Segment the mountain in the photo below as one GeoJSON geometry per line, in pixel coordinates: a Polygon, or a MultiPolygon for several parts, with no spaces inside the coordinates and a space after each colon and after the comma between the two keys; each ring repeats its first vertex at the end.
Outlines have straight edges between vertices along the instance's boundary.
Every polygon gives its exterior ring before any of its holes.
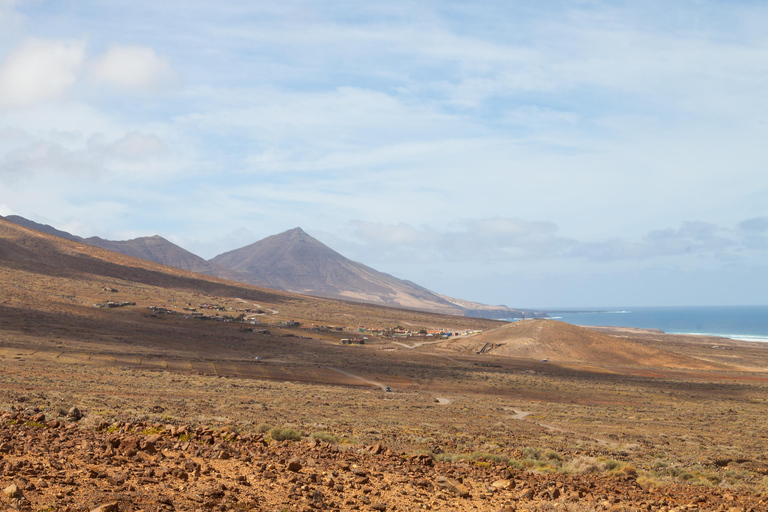
{"type": "Polygon", "coordinates": [[[650,346],[637,342],[554,320],[538,319],[514,322],[470,337],[446,342],[446,346],[464,352],[540,360],[545,359],[554,363],[568,363],[575,362],[605,365],[669,367],[707,369],[722,368],[722,365],[650,346]]]}
{"type": "Polygon", "coordinates": [[[141,237],[124,241],[115,241],[107,240],[97,237],[92,237],[82,240],[86,244],[165,265],[230,280],[244,282],[248,279],[248,276],[233,270],[207,261],[158,235],[147,237],[141,237]]]}
{"type": "Polygon", "coordinates": [[[82,238],[46,225],[37,223],[18,216],[7,216],[5,220],[32,229],[62,238],[157,263],[233,281],[314,296],[462,316],[495,319],[547,316],[543,313],[514,309],[503,306],[491,306],[437,294],[410,281],[403,280],[348,259],[315,239],[298,227],[280,234],[271,236],[248,246],[222,254],[208,261],[157,235],[122,241],[105,240],[99,237],[82,238]]]}
{"type": "Polygon", "coordinates": [[[244,282],[248,277],[230,269],[213,264],[157,235],[122,241],[114,241],[95,237],[83,238],[55,228],[51,226],[35,222],[16,215],[1,218],[17,225],[72,241],[79,242],[111,251],[165,265],[230,280],[244,282]]]}
{"type": "MultiPolygon", "coordinates": [[[[172,267],[44,233],[0,219],[0,341],[9,342],[4,336],[9,333],[20,339],[28,339],[32,330],[38,331],[37,337],[45,344],[51,343],[52,336],[77,344],[93,341],[95,332],[100,343],[121,344],[123,340],[152,340],[153,347],[162,352],[172,343],[186,351],[188,338],[196,336],[201,324],[162,320],[165,316],[149,319],[148,307],[153,305],[181,311],[185,303],[196,306],[203,303],[220,304],[228,311],[244,308],[264,311],[256,313],[264,324],[276,329],[279,322],[296,321],[300,323],[342,326],[356,329],[358,325],[388,326],[403,325],[419,328],[484,329],[497,325],[496,321],[443,315],[306,296],[236,282],[172,267]],[[120,309],[124,314],[116,316],[94,305],[109,301],[136,303],[135,307],[120,309]]],[[[225,336],[203,334],[205,345],[218,354],[227,349],[229,337],[224,330],[225,336]]],[[[280,340],[275,347],[282,352],[286,342],[280,340]]]]}
{"type": "Polygon", "coordinates": [[[10,215],[5,217],[0,216],[0,218],[21,226],[72,241],[84,241],[81,237],[57,229],[49,225],[38,223],[16,215],[10,215]]]}
{"type": "Polygon", "coordinates": [[[456,307],[430,291],[411,282],[398,279],[392,276],[375,270],[360,263],[352,261],[326,246],[297,227],[291,230],[271,236],[247,246],[217,256],[210,261],[219,265],[248,274],[250,283],[278,289],[311,295],[452,314],[457,314],[456,307]]]}
{"type": "Polygon", "coordinates": [[[247,246],[217,256],[209,261],[248,275],[250,283],[293,292],[323,297],[343,299],[395,307],[422,310],[455,315],[500,318],[520,317],[523,312],[502,306],[489,306],[439,295],[410,281],[400,279],[344,257],[297,227],[282,233],[271,236],[247,246]]]}

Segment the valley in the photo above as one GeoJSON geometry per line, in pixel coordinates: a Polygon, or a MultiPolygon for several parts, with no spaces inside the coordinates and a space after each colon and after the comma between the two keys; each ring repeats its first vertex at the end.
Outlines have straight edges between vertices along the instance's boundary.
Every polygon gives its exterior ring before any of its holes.
{"type": "Polygon", "coordinates": [[[551,320],[528,320],[516,324],[314,297],[238,283],[170,267],[26,229],[0,220],[0,483],[3,506],[22,510],[90,510],[113,506],[120,510],[541,510],[764,510],[768,496],[768,431],[764,421],[768,398],[768,352],[763,345],[717,338],[664,335],[653,331],[579,328],[551,320]],[[393,336],[398,327],[405,331],[479,332],[435,339],[393,336]],[[342,345],[341,339],[366,337],[364,344],[342,345]],[[132,303],[121,307],[96,307],[109,301],[132,303]],[[195,319],[192,308],[212,318],[195,319]],[[389,327],[391,335],[374,334],[389,327]]]}

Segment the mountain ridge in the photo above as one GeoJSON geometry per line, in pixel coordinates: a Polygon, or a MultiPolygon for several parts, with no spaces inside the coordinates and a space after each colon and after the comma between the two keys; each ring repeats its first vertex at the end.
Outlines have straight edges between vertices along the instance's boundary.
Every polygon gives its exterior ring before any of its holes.
{"type": "Polygon", "coordinates": [[[491,306],[438,294],[411,281],[400,279],[349,259],[327,246],[298,227],[270,236],[246,246],[223,253],[208,261],[158,235],[115,241],[94,237],[84,238],[14,215],[3,219],[21,226],[69,240],[166,265],[233,281],[313,296],[461,316],[498,319],[543,316],[539,313],[500,306],[491,306]]]}

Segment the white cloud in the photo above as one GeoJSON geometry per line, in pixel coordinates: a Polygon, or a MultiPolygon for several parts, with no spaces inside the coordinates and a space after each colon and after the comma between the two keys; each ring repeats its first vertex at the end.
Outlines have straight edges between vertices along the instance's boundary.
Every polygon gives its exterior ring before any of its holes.
{"type": "Polygon", "coordinates": [[[145,161],[156,157],[165,151],[166,147],[162,139],[155,135],[143,133],[136,131],[131,131],[113,142],[109,143],[104,143],[97,139],[91,139],[90,144],[91,150],[99,154],[105,155],[117,160],[130,162],[137,161],[145,161]]]}
{"type": "Polygon", "coordinates": [[[81,175],[94,173],[101,168],[100,163],[89,155],[81,151],[72,151],[59,144],[45,141],[38,141],[26,146],[8,152],[0,163],[0,176],[5,176],[14,179],[18,179],[45,173],[81,175]]]}
{"type": "Polygon", "coordinates": [[[747,219],[739,223],[739,227],[745,231],[749,231],[761,233],[768,232],[768,215],[763,217],[758,217],[747,219]]]}
{"type": "Polygon", "coordinates": [[[17,0],[0,0],[0,27],[5,33],[12,32],[11,29],[22,24],[24,19],[15,9],[15,7],[18,2],[17,0]]]}
{"type": "Polygon", "coordinates": [[[59,99],[76,83],[82,65],[85,45],[84,41],[58,41],[35,39],[29,39],[8,53],[0,68],[0,109],[29,106],[38,102],[59,99]]]}
{"type": "Polygon", "coordinates": [[[180,77],[167,58],[159,55],[151,48],[143,46],[111,46],[106,53],[92,63],[90,76],[93,81],[99,84],[107,84],[126,90],[138,92],[154,92],[172,87],[179,82],[180,77]]]}
{"type": "Polygon", "coordinates": [[[4,216],[13,215],[14,211],[6,205],[1,203],[0,204],[0,216],[4,216]]]}
{"type": "Polygon", "coordinates": [[[425,226],[418,228],[403,223],[392,225],[359,221],[353,222],[356,245],[349,245],[349,249],[368,261],[398,261],[467,262],[478,263],[578,259],[586,262],[629,261],[666,261],[670,258],[703,257],[717,259],[729,259],[753,254],[760,255],[767,247],[768,238],[761,233],[763,219],[751,219],[738,224],[743,230],[728,228],[705,222],[683,222],[679,228],[669,228],[650,231],[636,241],[616,237],[598,241],[581,240],[559,234],[559,228],[553,222],[498,218],[464,220],[453,228],[442,230],[425,226]],[[752,231],[745,232],[745,226],[752,231]]]}

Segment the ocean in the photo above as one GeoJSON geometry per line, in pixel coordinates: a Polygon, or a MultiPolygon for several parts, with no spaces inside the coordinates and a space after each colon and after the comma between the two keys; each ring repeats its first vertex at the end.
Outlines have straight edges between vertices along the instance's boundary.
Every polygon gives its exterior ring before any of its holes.
{"type": "Polygon", "coordinates": [[[690,334],[713,335],[748,341],[768,342],[768,306],[728,306],[716,307],[643,307],[601,308],[548,310],[551,318],[582,326],[607,326],[630,327],[659,329],[671,334],[690,334]]]}

